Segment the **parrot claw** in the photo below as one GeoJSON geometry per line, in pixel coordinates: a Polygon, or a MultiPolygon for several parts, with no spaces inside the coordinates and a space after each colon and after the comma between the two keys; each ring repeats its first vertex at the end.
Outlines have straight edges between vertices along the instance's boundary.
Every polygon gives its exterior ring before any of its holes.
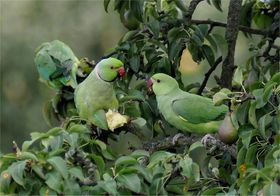
{"type": "Polygon", "coordinates": [[[207,141],[212,140],[216,141],[215,136],[214,138],[211,134],[207,134],[201,139],[201,143],[206,147],[208,146],[206,145],[210,142],[207,141]]]}
{"type": "Polygon", "coordinates": [[[177,133],[172,139],[172,144],[175,145],[181,137],[185,137],[185,135],[181,133],[177,133]]]}

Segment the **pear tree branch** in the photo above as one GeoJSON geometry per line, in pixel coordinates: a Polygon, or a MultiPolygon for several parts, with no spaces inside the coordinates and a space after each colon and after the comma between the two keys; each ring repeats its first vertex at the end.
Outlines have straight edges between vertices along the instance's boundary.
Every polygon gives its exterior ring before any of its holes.
{"type": "Polygon", "coordinates": [[[234,59],[236,42],[239,30],[240,15],[241,11],[242,4],[242,0],[230,0],[227,21],[227,26],[225,36],[227,42],[228,48],[228,52],[223,64],[221,76],[221,82],[220,80],[222,87],[223,87],[231,89],[232,85],[232,81],[234,69],[234,59]]]}
{"type": "MultiPolygon", "coordinates": [[[[151,142],[147,142],[143,143],[143,148],[151,153],[161,150],[164,150],[173,149],[177,147],[182,147],[189,146],[200,139],[200,137],[197,137],[192,135],[188,136],[181,133],[180,133],[173,136],[171,136],[164,138],[163,139],[151,142]]],[[[235,159],[236,159],[237,155],[237,150],[235,145],[231,145],[231,146],[225,144],[221,141],[218,139],[214,137],[207,137],[207,138],[204,143],[205,146],[209,154],[212,154],[215,150],[215,154],[227,152],[235,159]]]]}
{"type": "MultiPolygon", "coordinates": [[[[239,25],[239,31],[241,31],[245,33],[253,34],[258,35],[262,35],[266,37],[270,37],[274,36],[273,32],[272,32],[269,30],[260,29],[256,29],[245,26],[239,25]]],[[[210,20],[196,20],[194,19],[190,21],[192,22],[190,23],[198,25],[201,24],[208,24],[212,27],[222,27],[226,28],[227,26],[227,24],[222,22],[210,20]]]]}
{"type": "Polygon", "coordinates": [[[197,94],[200,95],[201,95],[208,81],[210,76],[211,76],[212,73],[222,61],[222,56],[220,56],[210,68],[206,74],[205,73],[205,77],[199,89],[197,94]]]}

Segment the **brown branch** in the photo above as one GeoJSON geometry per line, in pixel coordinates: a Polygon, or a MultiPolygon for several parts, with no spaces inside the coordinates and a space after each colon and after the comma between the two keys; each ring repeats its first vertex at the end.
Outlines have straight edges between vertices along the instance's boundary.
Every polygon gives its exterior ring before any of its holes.
{"type": "MultiPolygon", "coordinates": [[[[245,33],[255,34],[258,35],[262,35],[266,37],[273,36],[273,33],[271,31],[267,30],[259,29],[255,29],[248,27],[240,25],[239,26],[239,30],[245,33]]],[[[191,23],[199,25],[200,24],[208,24],[213,27],[227,27],[227,24],[225,23],[220,22],[211,20],[191,20],[191,23]]]]}
{"type": "Polygon", "coordinates": [[[222,56],[220,56],[211,67],[205,75],[205,77],[199,89],[197,94],[200,95],[201,95],[208,81],[210,76],[212,73],[216,68],[222,61],[222,56]]]}
{"type": "MultiPolygon", "coordinates": [[[[173,148],[185,146],[189,146],[200,139],[199,137],[191,136],[187,136],[183,134],[179,133],[174,136],[172,136],[165,138],[164,139],[152,142],[147,142],[143,144],[143,148],[151,153],[161,150],[173,149],[173,148]]],[[[225,144],[221,141],[220,140],[213,137],[207,137],[207,138],[204,143],[205,146],[208,152],[212,154],[214,149],[215,153],[221,153],[228,152],[232,157],[236,159],[237,154],[237,150],[235,145],[230,146],[225,144]]]]}
{"type": "Polygon", "coordinates": [[[101,60],[104,59],[111,57],[116,54],[117,54],[117,51],[114,51],[110,53],[101,57],[101,60]]]}
{"type": "Polygon", "coordinates": [[[234,69],[234,61],[235,47],[238,34],[239,30],[240,14],[242,4],[242,0],[230,0],[228,15],[227,22],[227,26],[225,36],[228,46],[228,50],[227,55],[223,63],[222,71],[221,76],[221,83],[222,87],[228,88],[231,89],[232,87],[232,81],[234,69]]]}
{"type": "Polygon", "coordinates": [[[171,149],[176,147],[190,145],[196,141],[194,136],[186,136],[180,133],[173,136],[167,137],[161,140],[156,141],[152,142],[147,142],[143,143],[143,148],[151,153],[161,150],[171,149]]]}

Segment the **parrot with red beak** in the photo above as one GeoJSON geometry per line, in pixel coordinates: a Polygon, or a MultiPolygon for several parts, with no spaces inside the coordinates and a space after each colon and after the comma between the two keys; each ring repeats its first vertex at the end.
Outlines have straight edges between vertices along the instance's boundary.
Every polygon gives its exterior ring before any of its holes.
{"type": "Polygon", "coordinates": [[[109,109],[113,110],[117,110],[119,105],[115,92],[114,87],[114,81],[118,78],[122,78],[125,74],[125,70],[122,62],[115,58],[108,58],[102,60],[98,63],[94,69],[84,81],[79,84],[75,90],[74,97],[76,107],[81,118],[86,120],[98,127],[105,130],[108,130],[108,125],[106,117],[106,113],[109,109]]]}
{"type": "Polygon", "coordinates": [[[151,79],[147,81],[147,85],[151,88],[155,94],[159,110],[168,123],[172,125],[178,129],[182,131],[196,133],[200,134],[213,133],[218,132],[220,126],[225,115],[229,108],[225,105],[215,106],[211,98],[204,97],[200,96],[186,92],[181,90],[176,80],[168,75],[161,73],[157,73],[151,77],[151,79]]]}

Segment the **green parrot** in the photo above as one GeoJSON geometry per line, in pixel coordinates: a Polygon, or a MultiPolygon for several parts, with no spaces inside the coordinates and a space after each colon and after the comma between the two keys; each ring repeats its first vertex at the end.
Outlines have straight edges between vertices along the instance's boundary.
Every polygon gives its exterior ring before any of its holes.
{"type": "Polygon", "coordinates": [[[160,111],[163,116],[167,121],[169,123],[178,129],[183,131],[202,134],[209,133],[217,132],[222,121],[225,115],[228,110],[228,107],[224,105],[219,106],[215,106],[212,100],[208,98],[189,93],[181,90],[176,80],[168,75],[162,73],[154,74],[148,82],[148,86],[152,87],[153,92],[155,93],[158,106],[160,111]]]}
{"type": "Polygon", "coordinates": [[[34,60],[38,70],[40,76],[40,80],[41,80],[45,83],[52,88],[59,89],[63,86],[71,86],[74,88],[77,86],[76,75],[78,68],[80,62],[69,47],[64,43],[58,40],[54,40],[54,41],[41,44],[35,51],[35,58],[34,60]]]}
{"type": "Polygon", "coordinates": [[[74,93],[74,98],[76,107],[81,118],[83,118],[89,121],[96,126],[105,130],[108,130],[108,125],[106,117],[106,111],[110,109],[118,109],[118,101],[114,89],[113,83],[118,76],[123,77],[125,74],[125,70],[121,61],[117,59],[113,58],[107,58],[109,59],[104,59],[99,62],[94,69],[84,81],[77,86],[74,93]]]}

